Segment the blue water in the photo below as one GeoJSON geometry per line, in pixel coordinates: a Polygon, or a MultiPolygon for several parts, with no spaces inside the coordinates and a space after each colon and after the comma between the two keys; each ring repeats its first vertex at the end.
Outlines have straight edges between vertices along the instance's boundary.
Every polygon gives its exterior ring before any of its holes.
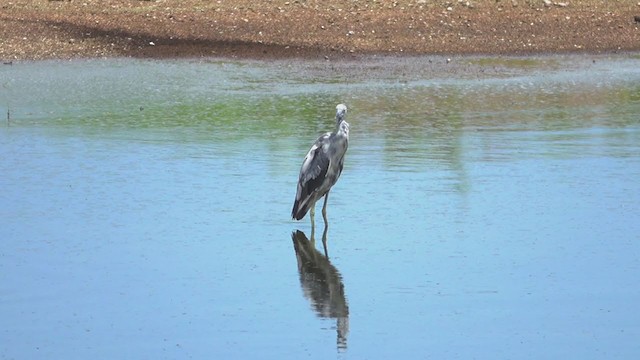
{"type": "Polygon", "coordinates": [[[640,355],[640,127],[640,59],[631,55],[540,58],[533,68],[461,58],[458,72],[410,72],[420,59],[396,60],[373,59],[370,64],[312,62],[266,62],[106,60],[20,63],[0,68],[0,114],[10,113],[0,131],[0,359],[219,358],[372,358],[532,358],[630,359],[640,355]],[[332,128],[335,103],[348,105],[351,136],[344,172],[329,198],[325,257],[319,208],[314,243],[308,217],[298,222],[289,219],[299,168],[306,151],[319,134],[332,128]]]}

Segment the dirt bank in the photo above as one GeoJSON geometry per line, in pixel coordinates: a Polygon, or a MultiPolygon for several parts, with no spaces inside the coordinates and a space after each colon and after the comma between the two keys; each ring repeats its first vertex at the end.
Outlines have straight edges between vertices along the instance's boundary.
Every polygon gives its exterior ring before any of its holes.
{"type": "Polygon", "coordinates": [[[376,53],[405,54],[519,54],[562,52],[591,52],[640,51],[640,21],[640,4],[638,0],[626,1],[589,0],[584,1],[518,0],[417,0],[413,1],[353,0],[348,1],[330,0],[275,0],[271,1],[241,0],[167,0],[145,1],[83,0],[49,1],[4,0],[0,2],[0,58],[5,62],[26,59],[129,56],[162,58],[169,57],[220,56],[260,58],[313,57],[337,58],[376,53]]]}

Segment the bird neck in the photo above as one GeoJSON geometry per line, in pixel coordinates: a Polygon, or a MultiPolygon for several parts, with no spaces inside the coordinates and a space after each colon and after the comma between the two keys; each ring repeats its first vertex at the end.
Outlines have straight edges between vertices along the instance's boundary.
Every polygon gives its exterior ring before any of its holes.
{"type": "Polygon", "coordinates": [[[337,133],[342,134],[347,137],[349,136],[349,127],[350,125],[343,119],[342,119],[338,122],[337,127],[337,133]]]}

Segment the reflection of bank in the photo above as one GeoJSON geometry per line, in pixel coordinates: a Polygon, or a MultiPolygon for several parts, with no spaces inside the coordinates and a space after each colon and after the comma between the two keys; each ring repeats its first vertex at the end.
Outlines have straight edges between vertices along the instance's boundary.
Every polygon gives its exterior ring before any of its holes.
{"type": "MultiPolygon", "coordinates": [[[[341,275],[335,267],[331,264],[326,255],[326,246],[324,255],[316,249],[314,238],[310,241],[302,231],[297,230],[292,236],[298,267],[301,285],[304,295],[310,302],[317,315],[323,318],[336,318],[336,324],[338,349],[347,349],[347,337],[349,329],[349,311],[341,275]]],[[[326,243],[326,231],[323,236],[323,243],[326,243]]]]}

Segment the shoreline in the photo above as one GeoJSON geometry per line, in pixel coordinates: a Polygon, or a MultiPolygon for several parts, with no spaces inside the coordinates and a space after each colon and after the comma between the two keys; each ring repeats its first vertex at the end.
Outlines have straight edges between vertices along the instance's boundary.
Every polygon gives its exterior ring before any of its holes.
{"type": "Polygon", "coordinates": [[[545,0],[402,1],[364,0],[339,1],[335,0],[316,1],[306,0],[257,2],[249,0],[203,2],[196,0],[117,1],[113,0],[58,1],[44,0],[17,0],[1,6],[0,14],[0,60],[7,62],[26,60],[121,57],[162,59],[169,58],[304,59],[355,59],[371,56],[418,56],[422,55],[445,56],[473,55],[478,56],[512,56],[556,54],[601,54],[640,51],[640,2],[623,0],[613,3],[603,0],[588,0],[574,3],[545,0]]]}

